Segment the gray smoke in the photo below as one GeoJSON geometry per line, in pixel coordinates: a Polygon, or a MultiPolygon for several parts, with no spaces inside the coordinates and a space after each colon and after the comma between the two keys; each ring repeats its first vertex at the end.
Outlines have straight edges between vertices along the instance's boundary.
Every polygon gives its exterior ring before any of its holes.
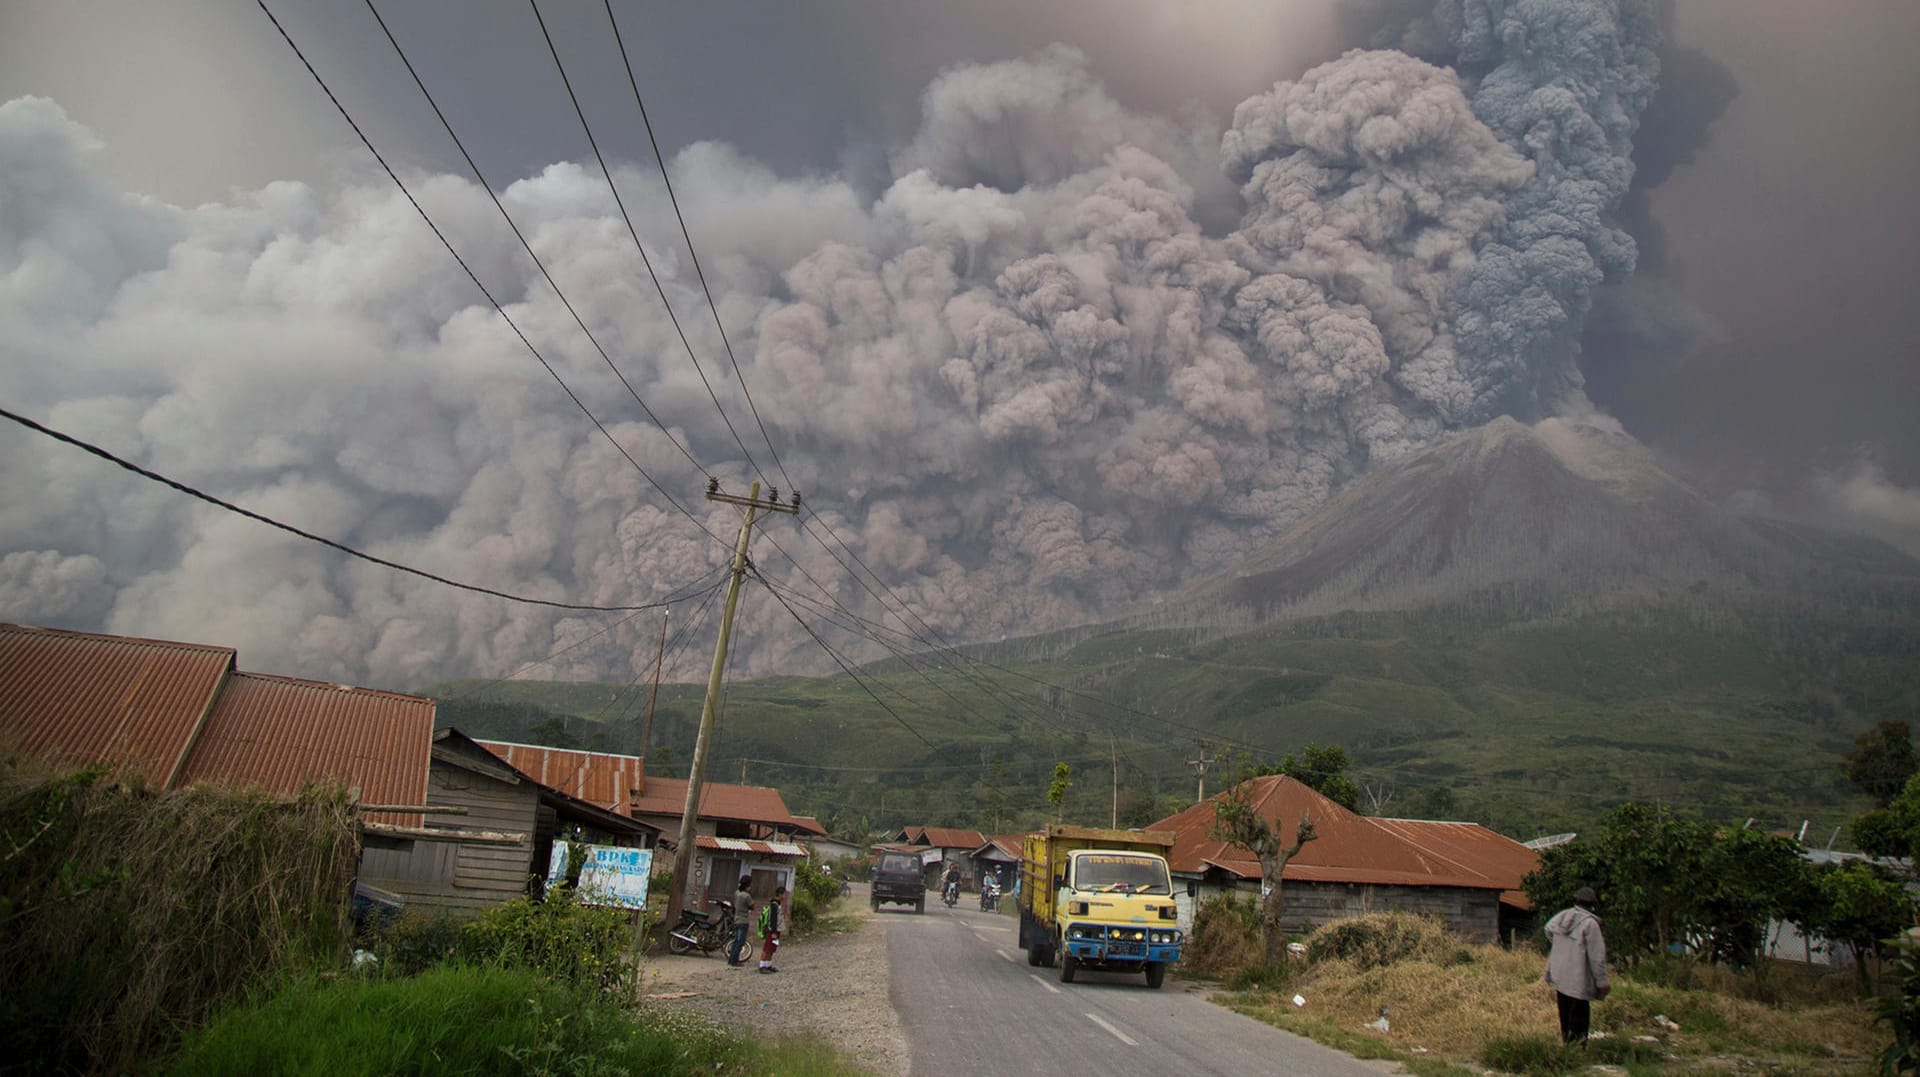
{"type": "MultiPolygon", "coordinates": [[[[892,155],[897,178],[871,203],[843,179],[782,179],[724,145],[696,145],[674,159],[675,179],[760,415],[814,509],[917,613],[951,638],[980,638],[1069,624],[1121,611],[1226,565],[1311,511],[1354,475],[1499,413],[1535,416],[1581,403],[1574,347],[1596,284],[1631,272],[1634,246],[1609,220],[1631,178],[1630,136],[1653,85],[1654,27],[1638,3],[1488,3],[1441,3],[1426,38],[1451,43],[1460,74],[1397,50],[1356,51],[1243,102],[1225,128],[1136,114],[1114,102],[1073,49],[947,72],[925,94],[919,134],[892,155]],[[1239,226],[1222,233],[1200,225],[1218,199],[1239,203],[1239,226]]],[[[508,590],[601,603],[655,600],[710,578],[729,553],[678,515],[572,408],[377,175],[330,192],[284,183],[187,211],[107,190],[89,177],[86,134],[50,102],[23,98],[0,110],[0,396],[52,423],[225,497],[392,558],[508,590]]],[[[451,674],[501,674],[598,631],[607,620],[515,606],[352,564],[12,431],[0,433],[0,617],[241,645],[248,667],[404,686],[451,674]]],[[[622,371],[706,468],[736,490],[752,477],[653,296],[610,199],[592,171],[563,163],[508,188],[503,197],[622,371]]],[[[416,184],[442,226],[626,449],[724,538],[735,517],[697,500],[702,477],[641,417],[467,181],[423,175],[416,184]]],[[[635,169],[618,177],[717,393],[752,448],[758,433],[706,320],[657,178],[635,169]]],[[[770,578],[811,590],[772,542],[868,618],[888,618],[827,551],[776,517],[755,559],[770,578]]],[[[737,672],[821,666],[811,641],[763,595],[749,599],[737,672]]],[[[642,619],[569,652],[537,675],[617,677],[651,669],[653,621],[642,619]]]]}

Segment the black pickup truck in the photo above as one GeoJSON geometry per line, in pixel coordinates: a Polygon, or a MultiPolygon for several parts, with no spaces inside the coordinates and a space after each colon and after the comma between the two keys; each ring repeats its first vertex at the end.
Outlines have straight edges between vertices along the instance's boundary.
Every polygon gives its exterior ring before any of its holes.
{"type": "Polygon", "coordinates": [[[912,905],[917,913],[924,913],[926,889],[920,858],[915,854],[895,852],[881,852],[875,861],[871,891],[872,909],[877,912],[882,903],[912,905]]]}

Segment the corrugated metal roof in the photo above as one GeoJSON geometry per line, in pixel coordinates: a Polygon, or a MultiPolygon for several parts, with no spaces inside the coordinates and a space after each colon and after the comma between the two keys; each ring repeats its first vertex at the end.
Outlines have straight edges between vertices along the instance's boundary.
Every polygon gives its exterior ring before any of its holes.
{"type": "Polygon", "coordinates": [[[699,848],[716,851],[749,852],[761,855],[777,855],[803,857],[807,855],[806,849],[795,843],[699,836],[694,843],[699,848]]]}
{"type": "MultiPolygon", "coordinates": [[[[795,821],[779,792],[773,788],[713,782],[703,782],[697,817],[759,823],[779,827],[794,827],[795,821]]],[[[642,796],[633,801],[633,809],[636,814],[671,815],[677,817],[683,813],[686,804],[687,780],[653,776],[647,779],[642,796]]]]}
{"type": "MultiPolygon", "coordinates": [[[[1312,817],[1317,836],[1289,861],[1281,877],[1288,880],[1408,885],[1438,885],[1507,891],[1516,888],[1527,867],[1514,874],[1519,858],[1499,842],[1529,853],[1520,845],[1474,824],[1369,819],[1352,812],[1293,779],[1274,774],[1245,782],[1251,805],[1260,816],[1279,827],[1284,841],[1291,845],[1300,817],[1312,817]]],[[[1211,865],[1247,878],[1260,878],[1260,864],[1247,850],[1216,840],[1210,835],[1220,794],[1152,825],[1151,829],[1175,831],[1176,839],[1169,861],[1176,872],[1199,873],[1211,865]]]]}
{"type": "Polygon", "coordinates": [[[915,844],[924,843],[937,848],[962,848],[971,851],[986,843],[986,837],[980,831],[957,828],[916,826],[905,828],[904,832],[908,842],[915,844]]]}
{"type": "Polygon", "coordinates": [[[828,837],[828,831],[815,817],[797,816],[792,816],[793,821],[798,827],[799,831],[819,837],[828,837]]]}
{"type": "Polygon", "coordinates": [[[1023,854],[1024,834],[1007,834],[990,837],[973,851],[975,855],[980,855],[990,847],[1014,860],[1020,859],[1023,854]]]}
{"type": "Polygon", "coordinates": [[[480,739],[480,744],[541,784],[623,815],[632,816],[632,792],[641,785],[642,761],[638,756],[572,750],[480,739]]]}
{"type": "MultiPolygon", "coordinates": [[[[311,780],[337,781],[358,790],[361,803],[417,805],[426,803],[435,709],[433,700],[403,694],[283,677],[237,672],[230,677],[191,750],[176,786],[206,781],[225,786],[252,785],[278,795],[293,795],[311,780]]],[[[371,821],[404,826],[422,826],[419,813],[382,813],[366,816],[371,821]]]]}
{"type": "Polygon", "coordinates": [[[154,785],[164,785],[179,766],[224,677],[233,669],[236,651],[230,648],[0,624],[0,744],[53,767],[101,764],[139,768],[154,785]]]}

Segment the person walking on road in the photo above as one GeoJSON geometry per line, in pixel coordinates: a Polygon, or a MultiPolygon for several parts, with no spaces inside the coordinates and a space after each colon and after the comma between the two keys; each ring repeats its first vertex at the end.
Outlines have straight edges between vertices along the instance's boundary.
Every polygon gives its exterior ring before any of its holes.
{"type": "Polygon", "coordinates": [[[759,919],[760,932],[763,942],[758,972],[765,973],[778,972],[773,963],[774,955],[779,945],[782,904],[782,900],[787,892],[785,886],[778,886],[771,897],[762,907],[759,919]]]}
{"type": "Polygon", "coordinates": [[[1563,1043],[1586,1042],[1590,1031],[1591,1002],[1605,999],[1611,990],[1606,965],[1606,949],[1600,920],[1592,911],[1598,897],[1592,887],[1583,887],[1575,894],[1575,904],[1553,916],[1546,925],[1545,932],[1550,942],[1550,951],[1544,980],[1556,991],[1560,1027],[1563,1043]]]}
{"type": "Polygon", "coordinates": [[[732,967],[744,966],[749,935],[753,924],[752,914],[751,875],[740,876],[735,899],[733,934],[728,954],[728,964],[732,967]]]}

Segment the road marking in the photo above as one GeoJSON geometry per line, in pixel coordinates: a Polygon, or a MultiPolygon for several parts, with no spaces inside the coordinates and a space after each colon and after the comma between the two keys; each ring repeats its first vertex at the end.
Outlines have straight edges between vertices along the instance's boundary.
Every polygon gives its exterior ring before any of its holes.
{"type": "Polygon", "coordinates": [[[1015,962],[1016,960],[1012,954],[1005,950],[1001,949],[996,951],[999,955],[1010,962],[1015,962]]]}
{"type": "Polygon", "coordinates": [[[1029,974],[1034,980],[1051,993],[1060,993],[1059,989],[1055,987],[1037,974],[1029,974]]]}
{"type": "Polygon", "coordinates": [[[1113,1035],[1128,1046],[1139,1046],[1138,1042],[1128,1036],[1110,1023],[1094,1014],[1088,1012],[1087,1018],[1113,1035]]]}

